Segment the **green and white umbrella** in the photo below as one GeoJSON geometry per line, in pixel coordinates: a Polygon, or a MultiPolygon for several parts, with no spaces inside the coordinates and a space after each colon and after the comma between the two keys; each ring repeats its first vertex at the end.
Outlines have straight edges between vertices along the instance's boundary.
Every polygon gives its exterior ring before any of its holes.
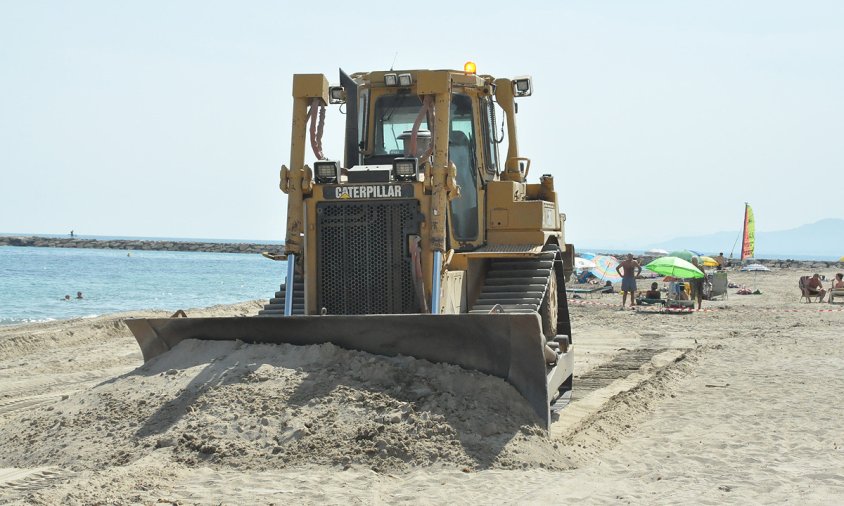
{"type": "Polygon", "coordinates": [[[667,256],[658,258],[647,264],[644,268],[665,276],[671,276],[677,278],[704,278],[704,273],[694,265],[687,261],[677,257],[671,256],[667,256]]]}
{"type": "Polygon", "coordinates": [[[666,256],[675,257],[679,258],[687,262],[691,262],[692,258],[699,256],[695,252],[688,250],[676,250],[666,254],[666,256]]]}

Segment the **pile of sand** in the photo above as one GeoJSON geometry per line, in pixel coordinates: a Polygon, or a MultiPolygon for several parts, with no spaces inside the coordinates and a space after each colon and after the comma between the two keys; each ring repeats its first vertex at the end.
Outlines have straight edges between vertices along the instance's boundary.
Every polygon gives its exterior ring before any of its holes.
{"type": "Polygon", "coordinates": [[[345,467],[361,465],[378,470],[394,470],[440,463],[474,468],[571,467],[566,459],[535,424],[535,415],[514,388],[503,380],[451,366],[405,357],[388,358],[341,349],[335,346],[250,345],[239,342],[206,342],[189,340],[128,374],[101,383],[93,388],[68,395],[52,405],[27,412],[0,427],[0,452],[8,456],[4,464],[17,467],[59,466],[77,471],[124,465],[158,452],[166,452],[169,459],[191,466],[202,464],[215,468],[274,469],[311,464],[345,467]]]}

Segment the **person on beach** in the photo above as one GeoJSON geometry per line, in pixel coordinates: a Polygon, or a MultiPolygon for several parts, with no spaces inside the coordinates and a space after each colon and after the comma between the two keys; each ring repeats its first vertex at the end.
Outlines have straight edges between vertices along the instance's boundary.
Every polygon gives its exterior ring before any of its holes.
{"type": "Polygon", "coordinates": [[[726,266],[727,262],[726,258],[723,256],[723,252],[721,252],[713,259],[719,264],[716,268],[717,270],[721,270],[726,266]]]}
{"type": "MultiPolygon", "coordinates": [[[[691,300],[697,300],[697,307],[699,311],[701,309],[705,276],[704,277],[698,278],[692,278],[690,283],[691,291],[691,300]]],[[[691,263],[702,272],[704,272],[701,264],[700,266],[698,257],[692,257],[691,263]]]]}
{"type": "Polygon", "coordinates": [[[806,287],[809,292],[812,296],[819,295],[819,303],[821,300],[822,302],[827,290],[824,290],[819,274],[815,273],[806,283],[806,287]]]}
{"type": "Polygon", "coordinates": [[[623,297],[621,308],[624,308],[626,302],[627,294],[630,294],[632,308],[635,304],[635,293],[637,288],[636,281],[636,277],[641,273],[641,266],[634,258],[632,253],[628,253],[626,259],[617,266],[616,270],[622,278],[622,284],[621,289],[623,297]]]}
{"type": "Polygon", "coordinates": [[[83,299],[83,295],[81,291],[78,291],[77,294],[76,299],[83,299]]]}
{"type": "Polygon", "coordinates": [[[594,278],[594,275],[590,272],[585,270],[578,275],[577,276],[577,282],[583,284],[587,283],[591,278],[594,278]]]}
{"type": "Polygon", "coordinates": [[[658,283],[654,281],[651,285],[650,290],[646,291],[645,298],[650,299],[661,299],[661,294],[658,288],[658,283]]]}
{"type": "Polygon", "coordinates": [[[837,273],[835,276],[835,281],[834,279],[832,288],[837,289],[844,289],[844,273],[837,273]]]}

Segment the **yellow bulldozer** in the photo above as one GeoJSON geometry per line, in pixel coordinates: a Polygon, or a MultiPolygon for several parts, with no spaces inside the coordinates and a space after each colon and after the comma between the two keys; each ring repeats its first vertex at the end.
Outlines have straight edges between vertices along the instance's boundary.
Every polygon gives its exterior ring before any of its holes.
{"type": "Polygon", "coordinates": [[[144,319],[127,320],[147,361],[187,339],[228,340],[305,345],[330,342],[341,347],[385,355],[403,355],[456,365],[506,379],[534,408],[540,423],[548,428],[555,403],[572,385],[573,347],[565,284],[573,269],[574,247],[564,241],[565,215],[559,212],[552,175],[542,175],[536,183],[527,183],[532,163],[520,154],[516,126],[517,98],[530,96],[534,87],[530,76],[509,79],[477,74],[471,61],[461,70],[375,71],[348,75],[340,70],[340,85],[331,86],[323,74],[294,74],[290,163],[280,171],[280,189],[287,195],[286,254],[278,256],[287,262],[285,282],[259,315],[251,317],[144,319]],[[322,137],[326,107],[336,103],[346,116],[343,161],[330,158],[323,153],[322,137]],[[311,167],[304,162],[308,147],[315,155],[311,167]],[[502,164],[498,146],[506,141],[507,153],[502,164]],[[499,127],[496,113],[504,115],[499,127]]]}

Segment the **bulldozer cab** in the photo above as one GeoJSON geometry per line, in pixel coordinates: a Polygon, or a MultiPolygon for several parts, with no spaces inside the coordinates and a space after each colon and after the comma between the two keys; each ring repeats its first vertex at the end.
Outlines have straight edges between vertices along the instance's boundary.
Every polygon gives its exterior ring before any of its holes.
{"type": "MultiPolygon", "coordinates": [[[[485,182],[481,170],[492,176],[496,175],[498,151],[494,137],[494,122],[492,97],[475,88],[451,91],[448,106],[447,158],[456,171],[454,175],[460,196],[449,201],[448,233],[447,242],[458,250],[480,242],[483,216],[479,209],[479,186],[485,182]]],[[[422,172],[430,170],[435,145],[432,135],[436,110],[425,103],[424,99],[405,88],[371,86],[362,91],[358,100],[360,117],[346,119],[358,125],[361,133],[357,147],[359,151],[346,158],[358,161],[348,165],[351,170],[356,164],[367,165],[391,164],[398,158],[416,158],[422,172]]],[[[409,72],[410,82],[413,83],[413,74],[409,72]]]]}

